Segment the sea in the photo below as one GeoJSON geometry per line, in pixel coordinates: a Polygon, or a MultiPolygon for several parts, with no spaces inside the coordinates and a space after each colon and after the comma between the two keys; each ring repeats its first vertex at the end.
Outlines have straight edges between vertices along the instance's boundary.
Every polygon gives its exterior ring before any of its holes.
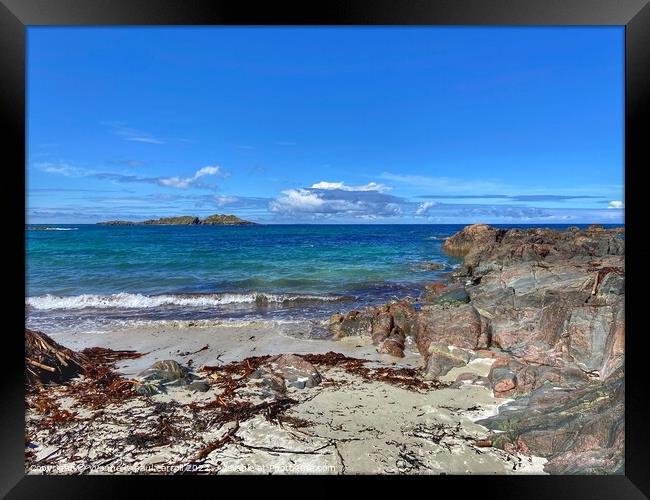
{"type": "MultiPolygon", "coordinates": [[[[445,238],[463,229],[463,225],[293,225],[215,226],[163,226],[153,225],[111,226],[78,224],[31,225],[26,227],[26,326],[48,332],[96,331],[161,322],[226,322],[273,321],[281,322],[310,321],[323,322],[333,313],[408,297],[416,301],[422,296],[425,284],[444,279],[461,261],[445,255],[442,249],[445,238]]],[[[498,227],[540,227],[527,225],[494,225],[498,227]]],[[[569,226],[554,225],[545,227],[564,229],[569,226]]]]}

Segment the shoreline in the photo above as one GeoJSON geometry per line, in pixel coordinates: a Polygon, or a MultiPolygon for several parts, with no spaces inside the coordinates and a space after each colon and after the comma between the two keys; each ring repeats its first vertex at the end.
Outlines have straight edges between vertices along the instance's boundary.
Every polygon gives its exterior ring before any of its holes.
{"type": "MultiPolygon", "coordinates": [[[[280,427],[258,416],[242,423],[237,434],[243,441],[232,444],[210,454],[210,463],[197,466],[196,473],[307,473],[315,474],[366,473],[484,474],[525,473],[541,473],[545,459],[512,455],[495,449],[477,448],[466,440],[485,437],[487,430],[474,421],[495,414],[504,401],[493,397],[487,388],[469,385],[458,388],[444,388],[423,392],[415,392],[381,382],[366,382],[333,366],[318,369],[325,382],[311,389],[289,389],[286,395],[300,401],[285,414],[290,422],[297,422],[299,426],[283,423],[280,427]],[[437,425],[444,437],[442,444],[433,442],[426,430],[437,425]],[[257,450],[249,447],[279,447],[282,451],[257,450]],[[328,447],[313,455],[307,452],[329,443],[328,447]]],[[[402,359],[377,353],[370,339],[361,337],[338,340],[324,339],[302,339],[281,334],[273,327],[231,327],[125,329],[100,336],[57,335],[57,341],[75,350],[93,346],[121,349],[127,347],[146,353],[142,358],[121,361],[116,364],[117,371],[128,379],[158,360],[175,359],[185,365],[191,358],[193,366],[224,365],[254,356],[273,354],[322,354],[334,352],[369,361],[373,367],[418,368],[422,361],[420,354],[412,350],[402,359]],[[191,353],[181,357],[179,349],[191,353]]],[[[168,473],[172,462],[178,471],[183,469],[178,459],[189,454],[196,445],[184,443],[138,450],[119,467],[97,468],[89,473],[168,473]]],[[[102,409],[103,414],[129,420],[124,414],[164,404],[188,404],[212,401],[216,390],[191,394],[179,388],[149,398],[137,398],[123,405],[110,405],[102,409]]],[[[116,434],[128,437],[128,425],[105,428],[102,424],[87,434],[94,442],[94,453],[81,463],[87,467],[101,452],[110,453],[108,445],[116,434]]],[[[62,461],[48,468],[33,465],[27,473],[65,473],[67,467],[78,473],[82,464],[62,461]]],[[[474,371],[485,376],[493,359],[473,362],[474,371]]],[[[59,397],[62,410],[79,411],[71,398],[59,397]]],[[[45,445],[34,455],[35,464],[54,450],[45,445]]],[[[81,416],[90,419],[98,412],[89,411],[81,416]]],[[[44,432],[35,434],[34,441],[46,436],[44,432]]],[[[248,395],[245,400],[258,401],[258,396],[248,395]]],[[[455,375],[452,371],[444,382],[451,382],[455,375]]],[[[65,442],[65,433],[60,433],[57,439],[65,442]]]]}
{"type": "Polygon", "coordinates": [[[79,333],[56,334],[57,341],[77,351],[90,347],[137,350],[143,356],[115,362],[116,384],[133,388],[146,387],[142,374],[166,360],[177,361],[203,383],[203,392],[190,392],[184,383],[159,392],[135,394],[90,411],[64,395],[87,390],[94,382],[73,382],[50,390],[52,411],[67,424],[53,431],[39,410],[28,411],[28,433],[35,450],[28,461],[29,473],[38,473],[42,464],[64,473],[66,455],[88,472],[101,456],[107,464],[121,459],[124,467],[116,473],[132,473],[148,465],[161,465],[146,472],[165,473],[164,467],[191,465],[194,473],[241,473],[278,472],[339,473],[482,474],[588,472],[620,468],[623,431],[619,425],[622,366],[623,242],[616,231],[594,228],[557,233],[544,230],[497,230],[481,225],[468,227],[445,241],[445,251],[462,255],[464,265],[446,282],[426,287],[422,307],[398,301],[333,315],[327,326],[333,338],[310,338],[304,323],[287,329],[272,323],[150,325],[119,329],[95,335],[79,333]],[[78,455],[79,429],[96,444],[92,454],[78,455]],[[52,452],[47,444],[51,440],[64,444],[52,452]],[[582,436],[578,441],[564,439],[568,432],[582,436]],[[215,430],[208,424],[216,418],[220,422],[215,430]],[[134,427],[148,430],[133,434],[134,427]]]}

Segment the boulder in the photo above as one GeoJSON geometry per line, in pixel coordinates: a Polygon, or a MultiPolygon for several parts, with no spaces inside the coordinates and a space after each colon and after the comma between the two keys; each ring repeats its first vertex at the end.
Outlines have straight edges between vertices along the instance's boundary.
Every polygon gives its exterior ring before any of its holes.
{"type": "Polygon", "coordinates": [[[463,266],[458,274],[470,275],[477,270],[487,271],[496,270],[501,266],[522,262],[556,262],[565,261],[577,256],[592,257],[601,257],[611,255],[623,256],[624,252],[624,241],[616,231],[601,229],[596,230],[560,231],[548,229],[496,229],[483,224],[468,226],[445,241],[443,248],[446,253],[452,256],[463,257],[463,266]]]}
{"type": "Polygon", "coordinates": [[[404,357],[405,336],[402,330],[396,325],[391,331],[389,335],[382,343],[378,351],[380,354],[387,354],[396,357],[404,357]]]}
{"type": "Polygon", "coordinates": [[[380,344],[388,338],[393,328],[393,318],[388,310],[378,311],[373,320],[371,333],[373,342],[376,345],[380,344]]]}
{"type": "Polygon", "coordinates": [[[428,348],[428,352],[424,355],[425,359],[425,365],[424,370],[426,379],[434,379],[446,375],[452,368],[466,365],[469,360],[469,356],[463,350],[451,350],[448,346],[435,343],[431,343],[428,348]]]}
{"type": "Polygon", "coordinates": [[[475,373],[465,372],[458,375],[455,380],[450,386],[452,388],[459,388],[466,384],[482,386],[487,388],[491,387],[489,379],[486,377],[478,375],[475,373]]]}
{"type": "Polygon", "coordinates": [[[424,292],[422,300],[426,303],[433,303],[447,287],[447,284],[443,283],[435,282],[437,283],[432,283],[425,285],[424,292]]]}
{"type": "Polygon", "coordinates": [[[294,387],[299,389],[310,388],[320,384],[322,379],[320,374],[314,366],[301,357],[294,354],[283,354],[270,358],[258,368],[251,377],[262,379],[265,384],[277,391],[282,392],[287,387],[294,387]]]}
{"type": "Polygon", "coordinates": [[[423,354],[427,352],[431,342],[446,345],[452,345],[463,348],[472,349],[479,347],[479,340],[483,331],[487,327],[487,323],[481,320],[481,316],[471,304],[464,304],[453,308],[446,308],[437,305],[423,306],[416,320],[415,327],[415,338],[419,351],[423,354]]]}
{"type": "Polygon", "coordinates": [[[508,396],[514,392],[517,385],[517,376],[511,369],[504,367],[499,367],[495,368],[493,367],[489,374],[489,379],[496,397],[503,397],[508,396]]]}
{"type": "Polygon", "coordinates": [[[137,383],[135,389],[139,394],[150,395],[166,393],[168,388],[173,387],[184,387],[190,390],[203,392],[209,390],[209,385],[205,382],[196,382],[201,378],[192,373],[189,368],[181,365],[176,360],[162,360],[154,363],[146,369],[136,374],[136,379],[137,383]]]}
{"type": "Polygon", "coordinates": [[[415,320],[416,312],[412,305],[405,302],[394,302],[389,305],[389,311],[393,319],[393,325],[401,329],[405,336],[411,336],[413,333],[413,328],[415,320]]]}
{"type": "Polygon", "coordinates": [[[181,380],[192,379],[188,368],[184,367],[174,360],[164,360],[155,362],[151,366],[137,374],[136,377],[147,381],[158,380],[164,383],[176,382],[181,380]]]}
{"type": "Polygon", "coordinates": [[[449,287],[446,291],[442,292],[434,301],[435,304],[440,305],[444,307],[457,307],[461,305],[466,304],[470,302],[470,297],[464,287],[449,287]]]}
{"type": "Polygon", "coordinates": [[[341,318],[341,315],[336,314],[331,317],[329,327],[336,338],[352,336],[368,336],[372,334],[373,324],[373,313],[366,310],[362,311],[355,310],[351,311],[341,318]]]}

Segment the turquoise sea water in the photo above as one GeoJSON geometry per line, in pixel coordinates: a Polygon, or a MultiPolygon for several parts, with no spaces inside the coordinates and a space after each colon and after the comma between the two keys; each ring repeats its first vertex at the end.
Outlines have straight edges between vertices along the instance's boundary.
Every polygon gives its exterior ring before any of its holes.
{"type": "Polygon", "coordinates": [[[442,249],[443,239],[462,229],[464,225],[279,225],[257,226],[137,226],[51,225],[45,230],[35,230],[33,225],[26,230],[26,312],[28,325],[48,329],[70,329],[91,324],[108,326],[112,321],[174,319],[284,319],[325,318],[331,313],[407,295],[419,297],[425,283],[442,278],[459,262],[444,255],[442,249]],[[430,270],[430,263],[440,264],[441,270],[430,270]]]}

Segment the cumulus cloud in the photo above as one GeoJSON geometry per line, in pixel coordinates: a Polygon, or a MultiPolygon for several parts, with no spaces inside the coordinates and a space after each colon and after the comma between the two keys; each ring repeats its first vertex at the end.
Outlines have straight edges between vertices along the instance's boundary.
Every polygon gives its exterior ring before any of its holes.
{"type": "Polygon", "coordinates": [[[361,186],[348,186],[341,182],[333,182],[321,181],[308,188],[291,189],[283,191],[281,196],[270,202],[269,211],[282,215],[298,217],[302,216],[319,217],[343,216],[347,217],[369,219],[380,217],[392,217],[401,215],[403,211],[401,205],[405,202],[400,198],[384,193],[386,186],[373,183],[361,186]]]}
{"type": "Polygon", "coordinates": [[[420,204],[416,210],[415,214],[418,215],[423,215],[427,214],[429,210],[433,207],[437,205],[437,203],[435,202],[425,202],[420,204]]]}
{"type": "Polygon", "coordinates": [[[324,200],[315,193],[307,189],[289,189],[281,192],[284,196],[275,200],[270,203],[270,210],[274,212],[316,212],[320,211],[324,204],[324,200]]]}
{"type": "Polygon", "coordinates": [[[610,201],[608,205],[608,208],[611,209],[623,209],[624,207],[624,205],[623,201],[610,201]]]}

